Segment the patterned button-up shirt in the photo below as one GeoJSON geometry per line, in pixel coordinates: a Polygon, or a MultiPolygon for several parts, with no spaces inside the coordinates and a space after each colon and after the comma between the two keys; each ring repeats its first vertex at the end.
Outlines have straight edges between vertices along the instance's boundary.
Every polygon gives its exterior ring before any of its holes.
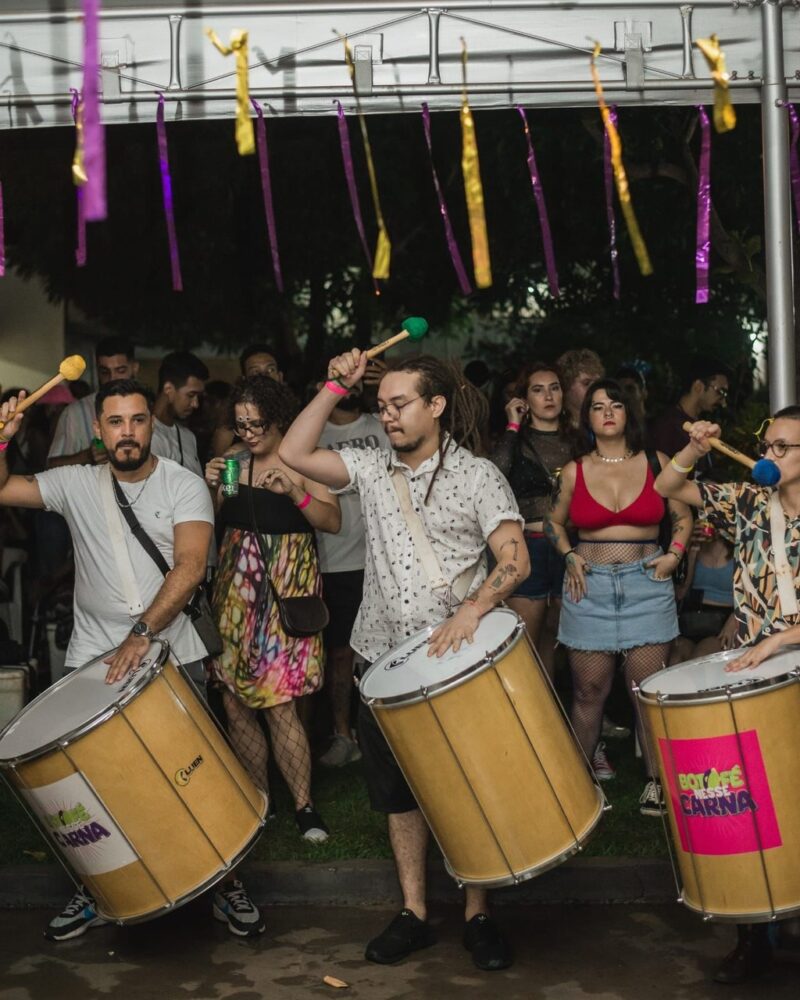
{"type": "MultiPolygon", "coordinates": [[[[738,626],[737,638],[738,644],[750,644],[760,638],[800,623],[800,615],[781,616],[771,542],[769,504],[773,489],[746,483],[717,484],[709,482],[697,482],[703,503],[701,510],[709,520],[734,546],[734,593],[735,613],[738,626]]],[[[800,518],[790,519],[787,515],[785,541],[787,558],[796,582],[800,573],[800,518]]]]}
{"type": "Polygon", "coordinates": [[[374,449],[345,448],[339,452],[351,477],[348,486],[336,492],[357,491],[361,500],[367,544],[363,600],[355,622],[351,640],[352,647],[370,663],[415,632],[447,617],[447,606],[441,594],[433,591],[416,552],[390,475],[396,466],[407,478],[413,506],[421,520],[445,578],[451,585],[467,568],[478,567],[469,592],[473,592],[485,581],[487,572],[486,543],[493,531],[504,521],[523,523],[508,483],[493,463],[462,448],[450,448],[436,477],[428,504],[423,503],[439,458],[438,452],[413,471],[396,454],[374,449]]]}

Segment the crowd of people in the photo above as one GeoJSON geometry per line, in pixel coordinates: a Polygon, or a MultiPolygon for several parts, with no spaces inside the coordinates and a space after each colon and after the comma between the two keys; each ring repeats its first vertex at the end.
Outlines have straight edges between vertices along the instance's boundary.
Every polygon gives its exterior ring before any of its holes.
{"type": "MultiPolygon", "coordinates": [[[[577,740],[601,781],[615,778],[605,739],[626,730],[606,717],[606,702],[618,675],[629,692],[663,666],[731,647],[742,627],[736,616],[735,538],[723,523],[739,500],[720,485],[705,437],[683,427],[719,428],[702,420],[726,405],[730,375],[723,363],[702,358],[690,364],[676,402],[660,415],[648,413],[647,384],[639,368],[626,365],[609,378],[598,354],[585,348],[497,375],[417,356],[387,366],[353,350],[334,359],[302,386],[288,386],[279,353],[267,344],[251,344],[241,355],[241,378],[234,384],[210,380],[207,365],[182,350],[162,359],[155,394],[140,383],[133,345],[108,337],[96,349],[97,392],[53,390],[23,416],[15,410],[25,390],[2,393],[1,543],[28,545],[35,572],[44,577],[74,563],[75,618],[65,666],[72,669],[114,646],[108,677],[121,678],[155,634],[167,634],[202,695],[208,683],[219,690],[230,741],[256,784],[266,789],[269,751],[291,794],[299,836],[318,844],[333,834],[313,802],[313,755],[321,766],[342,767],[362,759],[372,807],[386,814],[404,900],[403,911],[366,947],[369,960],[392,963],[433,941],[424,903],[427,826],[370,713],[356,706],[353,676],[416,629],[443,620],[431,643],[437,655],[472,638],[480,617],[503,600],[519,614],[550,678],[565,664],[571,687],[569,715],[577,740]],[[141,588],[141,610],[135,627],[113,567],[99,496],[104,475],[116,479],[123,498],[172,567],[165,579],[134,538],[127,545],[141,588]],[[436,594],[421,574],[406,527],[397,523],[396,475],[400,474],[450,583],[469,575],[465,599],[436,594]],[[181,612],[199,584],[207,585],[222,651],[210,658],[181,612]],[[284,618],[284,598],[323,597],[329,616],[323,632],[293,635],[284,618]],[[326,746],[317,748],[309,700],[328,728],[326,746]]],[[[482,890],[472,887],[466,894],[464,943],[481,969],[506,968],[512,959],[482,890]]],[[[214,896],[214,915],[240,936],[262,932],[263,917],[240,880],[231,876],[214,896]]],[[[89,896],[80,891],[48,926],[48,937],[62,941],[100,922],[89,896]]],[[[637,732],[644,765],[641,814],[660,815],[664,802],[645,734],[637,732]]]]}

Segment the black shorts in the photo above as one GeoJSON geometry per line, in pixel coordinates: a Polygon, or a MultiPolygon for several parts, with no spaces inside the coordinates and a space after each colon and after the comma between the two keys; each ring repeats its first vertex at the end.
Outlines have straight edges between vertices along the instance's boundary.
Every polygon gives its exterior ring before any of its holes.
{"type": "Polygon", "coordinates": [[[355,619],[362,601],[364,574],[363,570],[323,573],[323,596],[329,611],[330,621],[324,632],[325,643],[330,648],[349,647],[355,619]]]}
{"type": "Polygon", "coordinates": [[[369,707],[360,700],[358,714],[358,731],[359,745],[362,753],[364,774],[371,806],[375,811],[383,813],[403,813],[420,808],[396,761],[394,756],[369,707]]]}

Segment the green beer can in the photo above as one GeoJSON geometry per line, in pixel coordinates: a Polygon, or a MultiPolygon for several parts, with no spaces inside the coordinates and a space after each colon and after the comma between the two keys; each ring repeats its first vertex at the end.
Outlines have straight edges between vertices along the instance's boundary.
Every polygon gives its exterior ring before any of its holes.
{"type": "Polygon", "coordinates": [[[226,458],[225,465],[221,473],[222,490],[222,494],[227,497],[237,496],[239,491],[239,462],[237,458],[226,458]]]}

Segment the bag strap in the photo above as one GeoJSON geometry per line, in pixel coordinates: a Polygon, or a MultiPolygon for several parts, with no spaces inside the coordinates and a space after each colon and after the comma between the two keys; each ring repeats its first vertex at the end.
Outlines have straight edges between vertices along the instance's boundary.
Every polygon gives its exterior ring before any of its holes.
{"type": "Polygon", "coordinates": [[[142,613],[144,609],[128,551],[124,540],[118,505],[115,500],[113,486],[119,487],[109,465],[105,464],[100,470],[98,480],[105,519],[118,572],[129,614],[133,617],[142,613]]]}
{"type": "Polygon", "coordinates": [[[655,450],[648,448],[644,450],[650,468],[653,474],[654,478],[658,477],[662,471],[661,465],[655,450]]]}
{"type": "Polygon", "coordinates": [[[794,578],[788,562],[785,540],[786,528],[786,520],[777,489],[771,495],[769,505],[771,541],[778,593],[782,617],[793,616],[800,614],[794,578]]]}

